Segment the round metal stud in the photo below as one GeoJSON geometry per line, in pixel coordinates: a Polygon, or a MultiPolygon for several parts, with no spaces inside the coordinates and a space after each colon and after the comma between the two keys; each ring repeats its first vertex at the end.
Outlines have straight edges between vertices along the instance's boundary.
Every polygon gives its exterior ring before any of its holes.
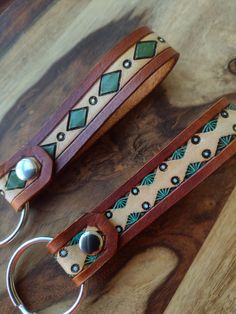
{"type": "Polygon", "coordinates": [[[60,143],[61,142],[65,140],[65,133],[63,132],[59,132],[57,135],[57,139],[60,143]]]}
{"type": "Polygon", "coordinates": [[[178,185],[180,182],[180,180],[178,176],[173,176],[171,179],[171,183],[174,185],[178,185]]]}
{"type": "Polygon", "coordinates": [[[139,188],[135,187],[133,189],[132,187],[131,193],[134,195],[138,195],[140,191],[139,188]]]}
{"type": "Polygon", "coordinates": [[[200,143],[201,139],[200,136],[196,135],[194,135],[191,139],[192,144],[196,144],[195,145],[200,143]]]}
{"type": "Polygon", "coordinates": [[[15,169],[17,177],[21,180],[24,181],[30,180],[31,179],[37,175],[39,169],[36,161],[32,158],[24,158],[18,162],[15,169]]]}
{"type": "Polygon", "coordinates": [[[224,118],[228,118],[229,116],[228,112],[224,110],[221,112],[221,116],[224,118]]]}
{"type": "Polygon", "coordinates": [[[211,157],[211,151],[208,149],[206,149],[202,151],[202,155],[204,159],[205,157],[207,159],[211,157]]]}
{"type": "Polygon", "coordinates": [[[98,101],[97,97],[95,96],[91,96],[89,99],[90,106],[91,105],[96,105],[98,101]]]}
{"type": "Polygon", "coordinates": [[[166,171],[168,167],[169,166],[165,163],[161,163],[159,166],[160,171],[166,171]]]}
{"type": "Polygon", "coordinates": [[[109,219],[111,219],[113,215],[114,214],[110,211],[106,211],[105,214],[105,216],[109,219]]]}
{"type": "Polygon", "coordinates": [[[98,232],[94,231],[87,231],[83,233],[83,234],[80,238],[79,242],[79,246],[82,252],[83,252],[89,255],[94,255],[98,253],[101,249],[103,245],[103,239],[101,235],[98,232]]]}
{"type": "Polygon", "coordinates": [[[125,61],[124,59],[123,66],[123,67],[127,69],[131,67],[132,65],[132,64],[131,60],[127,59],[125,61]]]}

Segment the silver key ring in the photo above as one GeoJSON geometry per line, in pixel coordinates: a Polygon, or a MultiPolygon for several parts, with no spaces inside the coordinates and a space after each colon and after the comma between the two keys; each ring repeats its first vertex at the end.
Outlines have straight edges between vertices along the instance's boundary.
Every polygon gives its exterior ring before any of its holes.
{"type": "MultiPolygon", "coordinates": [[[[33,239],[32,239],[22,244],[15,252],[12,256],[9,262],[7,269],[6,278],[7,290],[10,298],[14,306],[18,308],[23,314],[36,314],[35,312],[33,313],[28,311],[24,305],[17,292],[16,291],[14,280],[14,274],[15,268],[20,257],[24,252],[26,250],[30,247],[35,244],[49,242],[53,239],[49,237],[38,237],[33,239]]],[[[62,314],[72,314],[78,307],[81,302],[81,301],[83,294],[84,286],[83,283],[80,287],[80,289],[79,294],[73,306],[65,312],[62,314]]]]}
{"type": "Polygon", "coordinates": [[[12,241],[14,240],[14,239],[18,234],[25,224],[28,217],[29,209],[29,203],[26,203],[24,208],[22,210],[20,214],[20,219],[16,227],[13,232],[0,242],[0,247],[2,247],[6,245],[12,241]]]}

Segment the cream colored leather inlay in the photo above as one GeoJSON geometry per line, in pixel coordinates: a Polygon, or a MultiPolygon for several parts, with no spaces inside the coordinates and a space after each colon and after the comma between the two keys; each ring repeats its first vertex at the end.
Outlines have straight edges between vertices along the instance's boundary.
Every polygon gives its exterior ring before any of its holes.
{"type": "MultiPolygon", "coordinates": [[[[145,65],[153,58],[148,58],[133,60],[136,44],[129,49],[110,66],[104,74],[113,72],[118,70],[122,71],[121,75],[120,86],[119,90],[145,65]],[[131,60],[132,64],[131,68],[126,69],[122,66],[125,59],[131,60]]],[[[83,98],[74,106],[73,110],[89,106],[87,121],[87,126],[94,118],[107,104],[114,96],[118,92],[110,93],[105,95],[99,96],[99,92],[100,78],[97,81],[83,98]],[[92,95],[98,98],[98,101],[96,105],[89,105],[89,99],[92,95]]],[[[45,140],[40,145],[46,145],[57,141],[56,157],[58,157],[85,128],[82,128],[70,131],[67,131],[67,128],[68,114],[63,120],[45,140]],[[56,137],[59,132],[63,132],[66,134],[66,138],[63,142],[58,142],[56,137]]],[[[159,54],[161,52],[169,46],[167,43],[163,43],[157,42],[157,47],[155,55],[159,54]]],[[[157,41],[157,36],[154,32],[144,37],[141,41],[148,41],[153,40],[157,41]]]]}
{"type": "MultiPolygon", "coordinates": [[[[145,211],[142,207],[143,203],[148,202],[151,207],[158,202],[157,197],[157,192],[163,189],[168,190],[177,186],[170,181],[174,177],[179,177],[179,186],[185,179],[187,170],[190,164],[206,162],[216,155],[220,137],[236,136],[236,130],[232,129],[236,122],[236,110],[225,109],[225,111],[229,113],[229,118],[223,118],[220,113],[217,118],[217,124],[214,130],[207,132],[194,134],[200,136],[200,141],[197,145],[192,143],[191,139],[189,139],[185,146],[183,156],[178,159],[172,159],[170,158],[163,162],[169,167],[164,171],[159,170],[159,167],[152,172],[155,174],[154,179],[151,184],[145,185],[141,184],[137,186],[139,193],[135,196],[131,192],[127,195],[125,195],[126,202],[124,206],[120,208],[112,208],[106,212],[112,213],[112,217],[110,219],[111,223],[116,227],[121,227],[124,229],[130,226],[127,224],[129,215],[135,213],[135,214],[144,213],[145,211]],[[205,158],[201,155],[204,150],[211,150],[211,158],[205,158]]],[[[69,245],[65,247],[73,252],[62,260],[56,255],[57,260],[59,263],[69,275],[73,275],[70,270],[71,265],[78,263],[80,266],[80,270],[83,270],[85,258],[83,253],[79,250],[77,245],[69,245]]]]}

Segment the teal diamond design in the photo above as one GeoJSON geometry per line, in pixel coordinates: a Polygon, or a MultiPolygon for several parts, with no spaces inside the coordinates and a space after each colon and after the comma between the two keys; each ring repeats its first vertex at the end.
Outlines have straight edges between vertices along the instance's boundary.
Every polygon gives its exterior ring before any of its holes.
{"type": "Polygon", "coordinates": [[[113,93],[118,91],[120,86],[121,72],[121,70],[103,74],[100,81],[99,91],[99,95],[101,96],[107,94],[113,93]]]}
{"type": "Polygon", "coordinates": [[[154,172],[152,173],[151,173],[145,177],[144,178],[141,183],[141,185],[151,185],[154,181],[156,173],[154,172]]]}
{"type": "Polygon", "coordinates": [[[198,171],[203,165],[203,163],[199,162],[195,162],[197,163],[190,163],[188,167],[186,172],[185,179],[189,178],[190,177],[198,171]]]}
{"type": "Polygon", "coordinates": [[[143,42],[138,42],[136,45],[134,55],[134,60],[150,58],[154,57],[156,53],[156,49],[157,43],[156,41],[141,41],[143,42]]]}
{"type": "Polygon", "coordinates": [[[138,212],[137,213],[135,212],[133,213],[132,213],[128,216],[127,223],[126,225],[128,226],[132,225],[136,222],[141,218],[142,214],[138,212]]]}
{"type": "Polygon", "coordinates": [[[230,104],[227,108],[227,109],[232,110],[236,110],[236,105],[234,104],[230,104]]]}
{"type": "Polygon", "coordinates": [[[213,131],[215,129],[217,125],[217,121],[219,120],[215,119],[210,121],[203,127],[202,132],[204,133],[213,131]]]}
{"type": "Polygon", "coordinates": [[[25,187],[26,183],[26,181],[21,180],[17,177],[16,172],[15,170],[11,170],[8,176],[7,182],[5,186],[6,188],[6,190],[23,189],[25,187]]]}
{"type": "Polygon", "coordinates": [[[115,203],[115,204],[113,208],[114,209],[124,208],[126,206],[128,199],[128,197],[124,197],[120,199],[115,203]]]}
{"type": "Polygon", "coordinates": [[[218,144],[217,148],[217,152],[221,151],[229,145],[230,143],[234,138],[232,135],[227,135],[229,136],[224,136],[220,138],[218,144]]]}
{"type": "Polygon", "coordinates": [[[156,202],[161,201],[165,198],[171,193],[172,189],[170,188],[162,188],[164,189],[160,189],[157,194],[156,197],[156,202]]]}
{"type": "Polygon", "coordinates": [[[41,147],[54,159],[55,159],[57,144],[58,143],[49,143],[51,144],[42,145],[41,147]]]}
{"type": "Polygon", "coordinates": [[[85,127],[85,126],[87,122],[88,111],[89,111],[88,107],[85,107],[81,108],[73,110],[70,111],[68,121],[67,127],[67,131],[69,131],[85,127]]]}
{"type": "Polygon", "coordinates": [[[187,146],[183,146],[181,147],[174,152],[170,158],[170,160],[176,160],[180,159],[184,157],[187,146]]]}

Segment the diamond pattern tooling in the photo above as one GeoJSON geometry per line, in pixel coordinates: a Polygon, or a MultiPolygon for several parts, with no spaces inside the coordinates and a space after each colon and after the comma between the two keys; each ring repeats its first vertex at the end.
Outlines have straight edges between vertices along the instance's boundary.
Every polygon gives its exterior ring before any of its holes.
{"type": "Polygon", "coordinates": [[[99,95],[101,96],[107,94],[113,93],[118,91],[120,86],[121,72],[121,70],[103,74],[100,81],[99,91],[99,95]]]}
{"type": "Polygon", "coordinates": [[[26,183],[26,181],[21,180],[17,177],[16,172],[15,170],[11,170],[8,176],[8,178],[5,188],[6,186],[6,190],[8,190],[21,189],[25,187],[26,183]]]}
{"type": "Polygon", "coordinates": [[[42,145],[41,147],[54,159],[55,159],[57,144],[58,143],[52,143],[50,144],[42,145]]]}
{"type": "Polygon", "coordinates": [[[143,59],[150,58],[154,57],[156,53],[156,49],[157,43],[156,41],[143,41],[137,43],[135,48],[134,57],[135,60],[139,59],[143,59]]]}
{"type": "Polygon", "coordinates": [[[85,127],[85,126],[87,122],[88,111],[88,107],[84,107],[82,108],[81,108],[73,110],[70,111],[68,121],[67,127],[67,131],[78,129],[85,127]]]}

